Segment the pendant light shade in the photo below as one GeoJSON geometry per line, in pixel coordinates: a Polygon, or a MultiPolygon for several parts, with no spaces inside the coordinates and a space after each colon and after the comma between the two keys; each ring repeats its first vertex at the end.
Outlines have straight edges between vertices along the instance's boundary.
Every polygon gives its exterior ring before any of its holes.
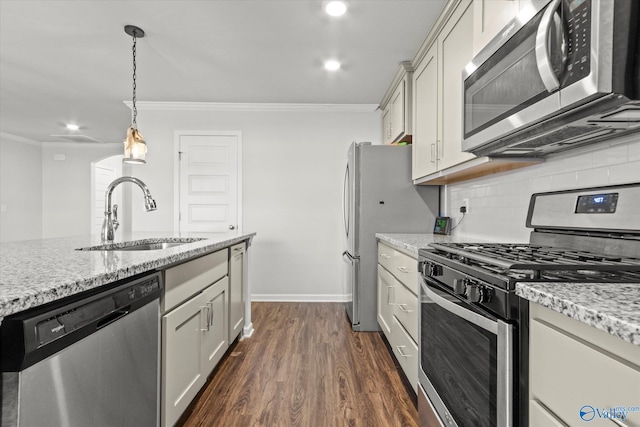
{"type": "Polygon", "coordinates": [[[127,136],[124,142],[124,155],[123,162],[137,164],[145,164],[146,160],[145,158],[147,150],[147,146],[140,132],[135,127],[130,127],[127,131],[127,136]]]}
{"type": "Polygon", "coordinates": [[[135,26],[127,25],[124,29],[127,34],[133,37],[133,45],[132,49],[133,57],[133,85],[132,108],[132,123],[128,129],[126,138],[124,141],[124,155],[123,162],[134,164],[146,164],[146,159],[147,145],[138,129],[136,120],[137,116],[136,99],[136,42],[137,38],[142,38],[145,34],[143,30],[135,26]]]}

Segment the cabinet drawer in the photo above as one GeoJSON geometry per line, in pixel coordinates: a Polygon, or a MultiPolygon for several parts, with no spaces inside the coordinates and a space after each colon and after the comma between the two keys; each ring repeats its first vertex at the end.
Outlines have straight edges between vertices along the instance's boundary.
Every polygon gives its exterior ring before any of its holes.
{"type": "Polygon", "coordinates": [[[394,289],[395,295],[394,314],[398,320],[406,330],[412,338],[413,340],[417,342],[418,332],[418,298],[403,285],[400,284],[394,289]]]}
{"type": "Polygon", "coordinates": [[[390,247],[382,243],[378,243],[378,262],[396,277],[400,281],[408,287],[414,294],[418,295],[418,274],[417,259],[390,247]]]}
{"type": "Polygon", "coordinates": [[[392,327],[390,344],[395,356],[407,378],[415,391],[417,392],[418,380],[418,346],[412,339],[394,316],[392,319],[392,327]]]}
{"type": "MultiPolygon", "coordinates": [[[[556,416],[568,425],[582,425],[586,421],[580,418],[580,410],[586,405],[590,406],[585,411],[601,411],[621,407],[637,407],[640,396],[640,367],[632,363],[612,354],[606,349],[601,348],[541,320],[535,319],[530,322],[530,398],[539,401],[556,416]]],[[[624,425],[640,427],[640,413],[629,412],[624,425]]],[[[600,425],[608,420],[594,413],[589,416],[600,425]]]]}
{"type": "Polygon", "coordinates": [[[163,313],[170,310],[193,295],[201,291],[221,278],[228,274],[228,249],[221,250],[184,263],[168,269],[165,272],[165,285],[164,294],[161,303],[161,309],[163,313]]]}

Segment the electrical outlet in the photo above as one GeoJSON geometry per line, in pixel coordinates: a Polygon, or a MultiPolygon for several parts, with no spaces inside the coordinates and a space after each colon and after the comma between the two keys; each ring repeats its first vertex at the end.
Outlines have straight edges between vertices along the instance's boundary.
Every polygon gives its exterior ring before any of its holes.
{"type": "Polygon", "coordinates": [[[462,201],[461,208],[461,212],[463,207],[464,208],[464,212],[467,213],[471,212],[470,211],[469,200],[468,198],[464,198],[462,201]]]}

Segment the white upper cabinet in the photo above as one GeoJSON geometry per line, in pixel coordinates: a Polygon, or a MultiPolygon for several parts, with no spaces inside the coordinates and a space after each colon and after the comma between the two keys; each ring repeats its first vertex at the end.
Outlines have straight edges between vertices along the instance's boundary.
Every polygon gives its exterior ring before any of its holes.
{"type": "Polygon", "coordinates": [[[437,43],[434,43],[416,69],[414,76],[414,128],[412,152],[412,178],[416,179],[437,171],[437,151],[439,125],[438,108],[438,76],[437,43]]]}
{"type": "Polygon", "coordinates": [[[393,141],[391,135],[391,105],[389,102],[382,111],[382,140],[383,144],[389,144],[393,141]]]}
{"type": "Polygon", "coordinates": [[[458,164],[475,157],[475,155],[462,151],[462,70],[473,59],[472,45],[474,36],[469,31],[473,24],[473,9],[469,1],[462,1],[443,29],[438,38],[440,71],[441,78],[439,87],[442,92],[440,109],[442,118],[441,124],[440,150],[438,154],[439,170],[458,164]]]}
{"type": "Polygon", "coordinates": [[[401,63],[401,67],[384,97],[380,105],[382,112],[382,140],[384,144],[389,144],[395,142],[406,140],[412,134],[411,117],[411,107],[412,67],[408,61],[401,63]]]}
{"type": "Polygon", "coordinates": [[[479,53],[494,37],[500,33],[509,22],[518,14],[520,7],[520,0],[474,0],[473,3],[473,56],[479,53]]]}
{"type": "Polygon", "coordinates": [[[462,70],[472,58],[473,35],[470,30],[473,24],[473,8],[470,0],[462,0],[457,6],[441,29],[434,41],[417,65],[414,75],[413,112],[414,116],[413,155],[413,179],[416,180],[439,170],[458,164],[476,157],[461,150],[462,134],[462,70]]]}

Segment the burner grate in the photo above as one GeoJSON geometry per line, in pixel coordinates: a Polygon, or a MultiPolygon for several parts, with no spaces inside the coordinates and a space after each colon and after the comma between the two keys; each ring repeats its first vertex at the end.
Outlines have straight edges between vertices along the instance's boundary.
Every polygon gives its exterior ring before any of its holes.
{"type": "Polygon", "coordinates": [[[477,244],[449,243],[451,244],[430,244],[436,251],[447,258],[458,261],[470,266],[476,266],[492,273],[505,275],[518,279],[552,280],[556,281],[561,280],[573,281],[586,280],[590,281],[599,280],[605,281],[626,282],[640,281],[640,259],[616,256],[564,248],[560,248],[529,244],[477,244]]]}

